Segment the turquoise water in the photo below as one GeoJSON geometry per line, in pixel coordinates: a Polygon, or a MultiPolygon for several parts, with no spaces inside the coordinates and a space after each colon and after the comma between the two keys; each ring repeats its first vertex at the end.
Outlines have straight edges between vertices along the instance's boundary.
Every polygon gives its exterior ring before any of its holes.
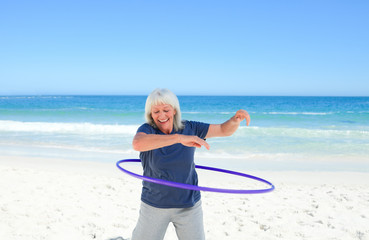
{"type": "MultiPolygon", "coordinates": [[[[264,170],[329,170],[369,171],[369,97],[262,97],[240,96],[179,96],[183,119],[202,121],[210,123],[221,123],[227,120],[241,107],[251,114],[251,124],[247,128],[244,123],[232,137],[207,139],[212,150],[199,149],[197,157],[220,165],[264,170]]],[[[0,155],[13,155],[70,158],[78,160],[111,161],[118,159],[139,156],[131,147],[131,142],[136,130],[144,121],[144,108],[146,96],[0,96],[0,155]]]]}

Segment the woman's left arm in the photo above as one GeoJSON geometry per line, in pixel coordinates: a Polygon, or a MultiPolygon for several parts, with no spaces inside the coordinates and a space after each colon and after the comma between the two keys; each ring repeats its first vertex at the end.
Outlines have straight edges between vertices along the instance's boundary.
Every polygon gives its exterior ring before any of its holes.
{"type": "Polygon", "coordinates": [[[216,137],[220,137],[231,136],[238,128],[240,124],[243,120],[246,120],[247,127],[249,125],[250,121],[250,117],[247,111],[241,109],[237,111],[235,115],[227,121],[221,124],[210,124],[208,132],[206,136],[206,138],[216,137]]]}

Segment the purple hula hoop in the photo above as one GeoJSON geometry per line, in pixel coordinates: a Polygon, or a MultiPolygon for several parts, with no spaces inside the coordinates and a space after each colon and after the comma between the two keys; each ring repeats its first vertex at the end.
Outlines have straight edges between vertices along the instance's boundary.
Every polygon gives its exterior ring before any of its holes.
{"type": "Polygon", "coordinates": [[[217,168],[209,167],[207,166],[195,165],[196,168],[201,169],[213,171],[222,172],[228,174],[237,175],[243,177],[252,179],[257,181],[262,182],[270,186],[270,188],[263,189],[247,190],[228,189],[216,188],[205,187],[186,184],[159,179],[149,177],[133,173],[125,169],[120,166],[121,163],[130,162],[141,162],[141,159],[125,159],[117,162],[116,165],[120,170],[129,175],[142,180],[159,184],[173,187],[191,190],[202,191],[217,192],[221,193],[244,194],[255,194],[266,193],[274,190],[275,188],[273,184],[268,181],[258,177],[234,171],[217,168]]]}

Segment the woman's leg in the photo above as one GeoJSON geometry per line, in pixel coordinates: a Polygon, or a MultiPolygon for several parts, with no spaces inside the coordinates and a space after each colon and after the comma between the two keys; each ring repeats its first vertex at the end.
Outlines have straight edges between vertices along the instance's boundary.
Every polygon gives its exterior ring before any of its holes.
{"type": "Polygon", "coordinates": [[[170,216],[165,209],[156,208],[149,205],[145,203],[141,202],[140,212],[138,222],[133,232],[132,236],[132,240],[162,240],[164,237],[168,226],[170,221],[170,216]]]}
{"type": "Polygon", "coordinates": [[[186,208],[179,210],[177,214],[171,219],[176,230],[177,235],[180,240],[204,240],[205,238],[203,219],[203,213],[200,199],[194,206],[190,208],[186,208]]]}

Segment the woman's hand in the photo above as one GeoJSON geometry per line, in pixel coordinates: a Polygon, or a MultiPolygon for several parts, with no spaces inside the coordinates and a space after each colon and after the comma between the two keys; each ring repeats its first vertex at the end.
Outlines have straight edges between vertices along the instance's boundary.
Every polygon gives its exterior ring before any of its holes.
{"type": "Polygon", "coordinates": [[[210,149],[210,145],[203,139],[199,138],[200,137],[194,136],[184,135],[178,134],[179,142],[183,145],[189,147],[194,147],[201,148],[201,146],[203,146],[208,150],[210,149]]]}
{"type": "Polygon", "coordinates": [[[247,120],[246,121],[247,126],[249,126],[250,120],[250,116],[247,111],[246,111],[242,109],[240,110],[238,110],[234,116],[231,118],[237,121],[239,123],[243,121],[243,120],[247,120]]]}

